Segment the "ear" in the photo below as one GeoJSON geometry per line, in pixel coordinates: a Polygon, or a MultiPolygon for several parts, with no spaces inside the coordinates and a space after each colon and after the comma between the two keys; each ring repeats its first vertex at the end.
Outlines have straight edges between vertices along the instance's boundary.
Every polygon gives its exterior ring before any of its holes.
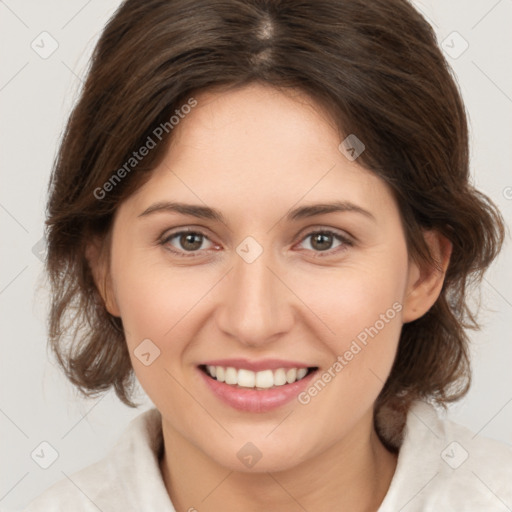
{"type": "Polygon", "coordinates": [[[87,243],[85,255],[91,269],[94,281],[107,310],[111,315],[121,317],[119,310],[113,291],[112,283],[109,268],[109,250],[104,248],[110,243],[110,237],[108,236],[101,241],[97,236],[87,243]]]}
{"type": "Polygon", "coordinates": [[[453,246],[449,240],[437,231],[432,230],[424,232],[424,238],[429,248],[430,252],[436,263],[434,266],[430,266],[425,263],[418,263],[411,261],[409,265],[407,287],[404,301],[403,316],[403,322],[405,323],[413,321],[423,316],[435,303],[441,292],[443,285],[447,268],[449,264],[453,246]]]}

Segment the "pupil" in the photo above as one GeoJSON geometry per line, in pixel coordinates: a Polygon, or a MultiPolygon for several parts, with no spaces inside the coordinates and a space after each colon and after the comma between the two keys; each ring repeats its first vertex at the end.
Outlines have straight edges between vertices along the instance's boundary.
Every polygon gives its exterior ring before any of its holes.
{"type": "Polygon", "coordinates": [[[187,250],[192,250],[197,249],[201,246],[201,242],[200,235],[194,234],[184,234],[186,235],[182,235],[181,239],[182,247],[186,249],[187,250]],[[194,239],[196,239],[196,242],[194,242],[194,239]]]}
{"type": "Polygon", "coordinates": [[[331,235],[323,234],[318,234],[313,236],[313,247],[314,247],[320,250],[324,250],[329,249],[332,244],[331,235]],[[323,245],[321,244],[327,244],[327,246],[323,245]],[[316,242],[319,241],[319,244],[316,242]]]}

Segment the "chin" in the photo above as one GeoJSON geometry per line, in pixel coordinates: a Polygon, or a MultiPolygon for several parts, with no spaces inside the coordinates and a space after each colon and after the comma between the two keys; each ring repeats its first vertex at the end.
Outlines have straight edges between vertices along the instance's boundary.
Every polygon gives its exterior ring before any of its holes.
{"type": "MultiPolygon", "coordinates": [[[[206,453],[208,457],[212,459],[218,464],[231,471],[246,473],[261,473],[285,471],[293,468],[304,462],[307,458],[305,454],[297,450],[300,445],[284,444],[280,443],[276,446],[275,442],[270,443],[256,440],[251,442],[251,437],[247,436],[244,441],[238,441],[232,442],[224,449],[220,447],[222,451],[213,453],[206,453]]],[[[301,446],[302,450],[305,448],[301,446]]]]}

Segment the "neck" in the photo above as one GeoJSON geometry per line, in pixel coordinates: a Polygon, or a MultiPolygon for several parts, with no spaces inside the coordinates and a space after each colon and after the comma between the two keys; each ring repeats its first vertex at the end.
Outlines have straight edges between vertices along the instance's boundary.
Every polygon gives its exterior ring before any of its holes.
{"type": "Polygon", "coordinates": [[[350,510],[354,512],[376,512],[388,491],[396,466],[397,456],[386,449],[375,432],[370,412],[369,417],[365,418],[366,431],[361,432],[361,425],[357,425],[353,432],[325,451],[289,469],[272,472],[235,472],[218,464],[163,421],[164,452],[160,465],[167,491],[177,512],[199,511],[204,512],[233,512],[241,510],[254,512],[270,508],[286,512],[296,511],[300,509],[321,511],[350,510]]]}

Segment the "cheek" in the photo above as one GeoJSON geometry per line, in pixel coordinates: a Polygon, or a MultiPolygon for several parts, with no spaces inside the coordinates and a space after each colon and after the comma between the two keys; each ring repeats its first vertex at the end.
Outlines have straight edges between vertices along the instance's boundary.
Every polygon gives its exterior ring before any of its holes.
{"type": "Polygon", "coordinates": [[[199,306],[201,300],[214,286],[218,276],[207,270],[196,267],[173,267],[160,256],[156,259],[145,256],[143,252],[126,250],[123,257],[112,258],[112,272],[115,284],[115,295],[125,330],[128,345],[133,350],[143,339],[150,338],[162,349],[176,353],[182,349],[180,340],[185,338],[180,332],[195,308],[199,306]]]}
{"type": "MultiPolygon", "coordinates": [[[[180,383],[183,382],[182,365],[193,336],[194,316],[200,309],[200,299],[215,285],[216,277],[209,278],[206,273],[182,268],[173,268],[161,262],[151,261],[141,253],[125,251],[123,257],[112,259],[112,273],[115,284],[115,294],[123,324],[133,368],[139,382],[158,409],[165,411],[173,417],[183,416],[182,411],[190,407],[190,397],[180,383]]],[[[184,422],[189,421],[192,415],[184,418],[184,422]]]]}
{"type": "Polygon", "coordinates": [[[332,350],[338,354],[347,349],[351,341],[358,337],[364,342],[365,334],[369,328],[374,334],[374,326],[385,337],[396,338],[399,333],[401,325],[401,311],[406,279],[406,263],[397,259],[396,263],[391,260],[386,262],[381,259],[379,264],[364,263],[332,269],[327,272],[305,273],[293,277],[294,287],[298,296],[306,298],[305,303],[316,316],[318,323],[322,324],[321,331],[326,333],[323,341],[328,343],[332,350]]]}
{"type": "Polygon", "coordinates": [[[321,416],[326,412],[326,403],[337,404],[326,416],[335,415],[341,422],[345,421],[342,411],[352,410],[355,418],[369,408],[380,392],[389,374],[395,357],[402,326],[402,303],[406,283],[407,253],[404,246],[403,251],[383,251],[377,256],[335,269],[327,273],[294,279],[302,287],[296,292],[307,298],[307,305],[322,320],[315,322],[318,326],[316,339],[329,351],[330,357],[311,388],[302,396],[301,403],[307,406],[305,412],[321,416]]]}

